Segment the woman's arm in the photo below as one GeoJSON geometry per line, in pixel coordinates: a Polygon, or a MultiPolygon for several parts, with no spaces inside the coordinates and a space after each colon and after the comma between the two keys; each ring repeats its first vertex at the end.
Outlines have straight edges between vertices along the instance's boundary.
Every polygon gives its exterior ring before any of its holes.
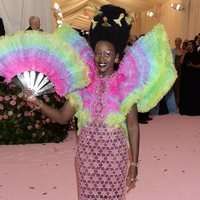
{"type": "Polygon", "coordinates": [[[26,100],[32,103],[36,106],[36,108],[40,109],[44,114],[58,123],[62,124],[66,124],[74,115],[76,111],[75,108],[70,105],[69,101],[66,101],[61,109],[57,109],[53,108],[48,105],[44,103],[39,99],[36,97],[32,97],[31,99],[32,92],[29,90],[25,91],[24,90],[24,95],[26,100]]]}
{"type": "Polygon", "coordinates": [[[139,150],[140,139],[140,135],[138,119],[138,114],[136,105],[133,105],[131,111],[128,113],[127,118],[127,124],[129,140],[130,144],[131,154],[131,163],[129,169],[129,175],[128,175],[130,179],[135,180],[138,172],[137,168],[138,168],[139,150]]]}

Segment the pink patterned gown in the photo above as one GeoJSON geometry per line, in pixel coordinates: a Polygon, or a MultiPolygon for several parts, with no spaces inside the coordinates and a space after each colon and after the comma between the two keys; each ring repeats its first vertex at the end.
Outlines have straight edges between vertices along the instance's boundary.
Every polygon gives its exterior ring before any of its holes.
{"type": "MultiPolygon", "coordinates": [[[[126,191],[126,178],[128,158],[128,152],[127,141],[124,133],[120,127],[112,128],[104,123],[105,118],[109,111],[108,106],[112,107],[110,100],[107,95],[110,89],[110,83],[115,82],[114,78],[97,78],[89,89],[84,90],[79,93],[84,107],[84,101],[90,109],[91,119],[92,119],[87,125],[80,128],[76,158],[78,180],[79,200],[124,200],[126,191]],[[87,101],[88,97],[90,101],[87,101]]],[[[81,116],[78,120],[82,120],[81,116]]]]}
{"type": "Polygon", "coordinates": [[[125,187],[127,159],[128,159],[127,146],[125,138],[123,132],[119,129],[113,131],[109,131],[105,125],[98,123],[93,123],[81,131],[79,138],[78,148],[76,157],[77,165],[77,169],[79,181],[79,190],[80,200],[123,200],[125,199],[125,187]]]}

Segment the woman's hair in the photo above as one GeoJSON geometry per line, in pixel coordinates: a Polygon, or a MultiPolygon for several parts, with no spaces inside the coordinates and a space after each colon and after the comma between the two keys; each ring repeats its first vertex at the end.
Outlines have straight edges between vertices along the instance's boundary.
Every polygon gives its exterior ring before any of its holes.
{"type": "Polygon", "coordinates": [[[130,30],[131,28],[131,21],[126,12],[125,9],[109,4],[101,7],[96,16],[93,18],[91,26],[89,32],[89,41],[92,48],[95,49],[95,46],[98,41],[107,41],[111,42],[114,46],[117,53],[119,53],[121,59],[123,57],[123,53],[126,46],[128,42],[130,30]]]}

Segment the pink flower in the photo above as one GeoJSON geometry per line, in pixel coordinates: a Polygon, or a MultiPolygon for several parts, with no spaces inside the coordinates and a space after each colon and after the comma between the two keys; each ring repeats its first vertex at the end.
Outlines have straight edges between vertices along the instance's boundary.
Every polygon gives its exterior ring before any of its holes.
{"type": "Polygon", "coordinates": [[[12,116],[13,114],[13,112],[12,111],[8,111],[8,116],[12,116]]]}
{"type": "Polygon", "coordinates": [[[30,125],[26,128],[29,130],[30,130],[34,127],[31,125],[30,125]]]}
{"type": "Polygon", "coordinates": [[[16,101],[15,100],[11,100],[10,103],[10,105],[15,106],[16,105],[16,101]]]}
{"type": "Polygon", "coordinates": [[[27,104],[29,105],[31,109],[34,109],[35,108],[34,104],[30,103],[27,104]]]}
{"type": "Polygon", "coordinates": [[[23,100],[21,103],[20,101],[20,105],[23,106],[26,104],[23,100]]]}
{"type": "Polygon", "coordinates": [[[31,112],[27,111],[25,111],[24,116],[29,117],[31,116],[31,112]]]}
{"type": "Polygon", "coordinates": [[[12,95],[12,99],[15,100],[17,99],[17,96],[16,95],[12,95]]]}
{"type": "Polygon", "coordinates": [[[4,97],[0,96],[0,102],[3,101],[3,98],[4,97]]]}
{"type": "Polygon", "coordinates": [[[9,96],[5,96],[4,99],[5,101],[9,101],[10,99],[10,97],[9,96]]]}
{"type": "Polygon", "coordinates": [[[3,118],[2,114],[1,116],[0,114],[0,120],[4,119],[3,118]]]}
{"type": "Polygon", "coordinates": [[[15,88],[17,86],[13,83],[12,83],[8,86],[11,88],[15,88]]]}
{"type": "Polygon", "coordinates": [[[50,119],[48,117],[46,120],[46,123],[50,123],[50,119]]]}
{"type": "Polygon", "coordinates": [[[35,125],[35,129],[39,129],[40,125],[39,127],[39,124],[36,123],[35,125]]]}
{"type": "Polygon", "coordinates": [[[33,138],[36,137],[36,133],[32,133],[32,136],[33,138]]]}
{"type": "Polygon", "coordinates": [[[0,104],[0,110],[3,110],[4,109],[4,105],[0,104]]]}
{"type": "Polygon", "coordinates": [[[3,119],[8,119],[8,115],[6,114],[4,114],[3,117],[3,119]]]}
{"type": "Polygon", "coordinates": [[[17,105],[17,108],[19,111],[22,106],[21,105],[17,105]]]}
{"type": "Polygon", "coordinates": [[[41,117],[41,119],[45,119],[46,118],[44,114],[42,114],[41,117]]]}
{"type": "Polygon", "coordinates": [[[20,99],[21,98],[23,97],[23,93],[22,92],[17,95],[20,99]]]}
{"type": "Polygon", "coordinates": [[[42,132],[42,136],[44,136],[46,134],[43,130],[42,132]]]}

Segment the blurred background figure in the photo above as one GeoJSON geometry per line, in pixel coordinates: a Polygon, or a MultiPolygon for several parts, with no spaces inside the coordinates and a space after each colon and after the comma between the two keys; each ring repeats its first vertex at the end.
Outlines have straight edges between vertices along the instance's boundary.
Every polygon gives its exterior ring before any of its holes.
{"type": "Polygon", "coordinates": [[[31,16],[29,19],[29,27],[25,30],[27,31],[28,30],[32,30],[43,31],[40,27],[40,18],[36,16],[31,16]]]}
{"type": "Polygon", "coordinates": [[[179,111],[181,115],[200,115],[200,94],[199,90],[200,82],[200,58],[199,54],[196,50],[196,41],[194,40],[189,40],[188,43],[187,51],[184,55],[183,58],[183,62],[181,68],[182,68],[182,72],[180,82],[180,96],[179,107],[179,111]]]}
{"type": "Polygon", "coordinates": [[[5,31],[4,27],[3,20],[4,19],[0,18],[0,36],[4,36],[5,35],[5,31]]]}
{"type": "Polygon", "coordinates": [[[197,52],[200,52],[200,32],[196,37],[196,48],[197,52]]]}
{"type": "Polygon", "coordinates": [[[182,44],[182,39],[179,37],[178,36],[175,40],[175,47],[172,51],[174,62],[175,67],[177,71],[178,76],[174,84],[174,92],[177,106],[177,108],[179,104],[180,92],[180,85],[181,69],[181,62],[184,52],[184,51],[181,46],[182,44]]]}
{"type": "Polygon", "coordinates": [[[135,35],[131,35],[129,39],[128,46],[132,46],[137,40],[139,38],[135,35]]]}
{"type": "MultiPolygon", "coordinates": [[[[0,36],[4,36],[5,35],[5,31],[3,21],[1,17],[0,20],[0,36]]],[[[4,78],[0,76],[0,82],[3,82],[4,78]]]]}

